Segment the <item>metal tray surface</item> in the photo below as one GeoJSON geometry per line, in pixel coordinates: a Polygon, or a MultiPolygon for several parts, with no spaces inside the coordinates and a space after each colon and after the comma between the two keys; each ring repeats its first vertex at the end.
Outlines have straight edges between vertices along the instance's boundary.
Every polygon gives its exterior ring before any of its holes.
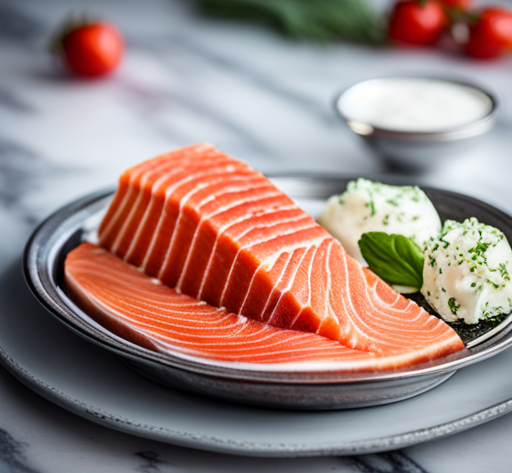
{"type": "MultiPolygon", "coordinates": [[[[409,368],[379,373],[347,373],[336,370],[336,364],[280,366],[218,362],[180,354],[166,355],[154,352],[133,344],[107,331],[76,306],[66,295],[62,286],[64,257],[71,249],[77,246],[98,222],[110,200],[113,190],[109,189],[85,197],[66,206],[54,213],[37,228],[26,247],[24,262],[25,275],[30,288],[41,303],[64,324],[89,341],[117,355],[129,366],[142,375],[175,388],[207,396],[248,404],[294,409],[335,409],[361,407],[384,404],[409,398],[433,388],[452,376],[457,370],[493,356],[512,345],[511,327],[475,347],[441,359],[409,368]]],[[[461,220],[473,215],[485,223],[499,227],[512,242],[512,219],[496,208],[472,198],[443,190],[423,188],[436,207],[442,219],[461,220]]],[[[315,216],[321,211],[326,198],[335,193],[342,192],[350,178],[339,178],[282,176],[273,178],[274,183],[292,197],[307,211],[315,216]]]]}

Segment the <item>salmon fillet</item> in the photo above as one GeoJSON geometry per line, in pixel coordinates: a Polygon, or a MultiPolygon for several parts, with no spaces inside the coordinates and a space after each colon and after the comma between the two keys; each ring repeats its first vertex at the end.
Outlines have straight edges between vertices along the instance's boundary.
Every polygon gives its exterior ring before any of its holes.
{"type": "Polygon", "coordinates": [[[253,170],[247,164],[230,157],[207,143],[171,152],[130,168],[122,174],[118,189],[98,232],[100,245],[150,276],[181,293],[236,314],[276,327],[314,333],[338,342],[348,348],[385,355],[406,353],[411,363],[443,356],[463,348],[462,342],[456,333],[440,319],[431,316],[414,302],[406,299],[348,255],[341,244],[260,173],[253,170]]]}
{"type": "Polygon", "coordinates": [[[361,372],[399,368],[408,360],[404,355],[379,355],[347,348],[337,342],[315,334],[277,328],[217,308],[174,290],[145,275],[132,266],[98,246],[88,243],[83,243],[68,254],[65,263],[66,290],[79,307],[110,331],[133,343],[157,352],[186,355],[215,360],[242,363],[337,363],[336,368],[348,372],[361,372]]]}

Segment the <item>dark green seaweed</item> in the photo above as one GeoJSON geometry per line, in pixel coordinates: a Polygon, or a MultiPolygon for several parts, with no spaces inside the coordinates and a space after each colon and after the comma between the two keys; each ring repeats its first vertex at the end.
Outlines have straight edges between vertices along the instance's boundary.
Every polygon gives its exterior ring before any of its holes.
{"type": "MultiPolygon", "coordinates": [[[[488,332],[505,320],[510,314],[505,314],[493,317],[486,320],[483,320],[476,324],[467,324],[461,321],[457,322],[446,322],[449,326],[453,328],[460,337],[465,345],[488,332]]],[[[405,294],[406,297],[414,301],[432,315],[441,318],[439,314],[430,306],[424,297],[420,292],[418,292],[411,294],[405,294]]]]}

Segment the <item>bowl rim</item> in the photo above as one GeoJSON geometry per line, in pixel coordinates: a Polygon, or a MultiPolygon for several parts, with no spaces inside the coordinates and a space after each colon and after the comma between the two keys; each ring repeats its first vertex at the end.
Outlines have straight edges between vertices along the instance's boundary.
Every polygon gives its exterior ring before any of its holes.
{"type": "Polygon", "coordinates": [[[359,77],[361,78],[348,82],[338,89],[332,102],[336,115],[342,120],[349,129],[358,135],[367,138],[377,137],[398,140],[434,142],[456,141],[479,136],[490,130],[494,124],[499,110],[498,101],[495,94],[491,92],[485,87],[476,82],[472,82],[458,76],[448,75],[425,74],[402,72],[359,77]],[[343,113],[339,106],[340,98],[355,86],[368,82],[389,79],[423,79],[460,85],[474,89],[486,95],[491,101],[491,107],[486,115],[470,123],[446,128],[442,130],[420,131],[402,131],[355,120],[343,113]]]}

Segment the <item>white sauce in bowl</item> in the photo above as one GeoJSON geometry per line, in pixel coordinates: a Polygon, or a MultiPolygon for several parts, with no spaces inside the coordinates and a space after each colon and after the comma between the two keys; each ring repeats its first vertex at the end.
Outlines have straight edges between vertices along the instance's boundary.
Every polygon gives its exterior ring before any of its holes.
{"type": "Polygon", "coordinates": [[[488,115],[493,107],[493,101],[487,94],[475,88],[454,82],[437,79],[417,78],[382,78],[364,81],[353,86],[341,95],[337,104],[339,111],[347,120],[361,124],[366,124],[389,130],[411,132],[429,132],[442,131],[468,125],[488,115]]]}

